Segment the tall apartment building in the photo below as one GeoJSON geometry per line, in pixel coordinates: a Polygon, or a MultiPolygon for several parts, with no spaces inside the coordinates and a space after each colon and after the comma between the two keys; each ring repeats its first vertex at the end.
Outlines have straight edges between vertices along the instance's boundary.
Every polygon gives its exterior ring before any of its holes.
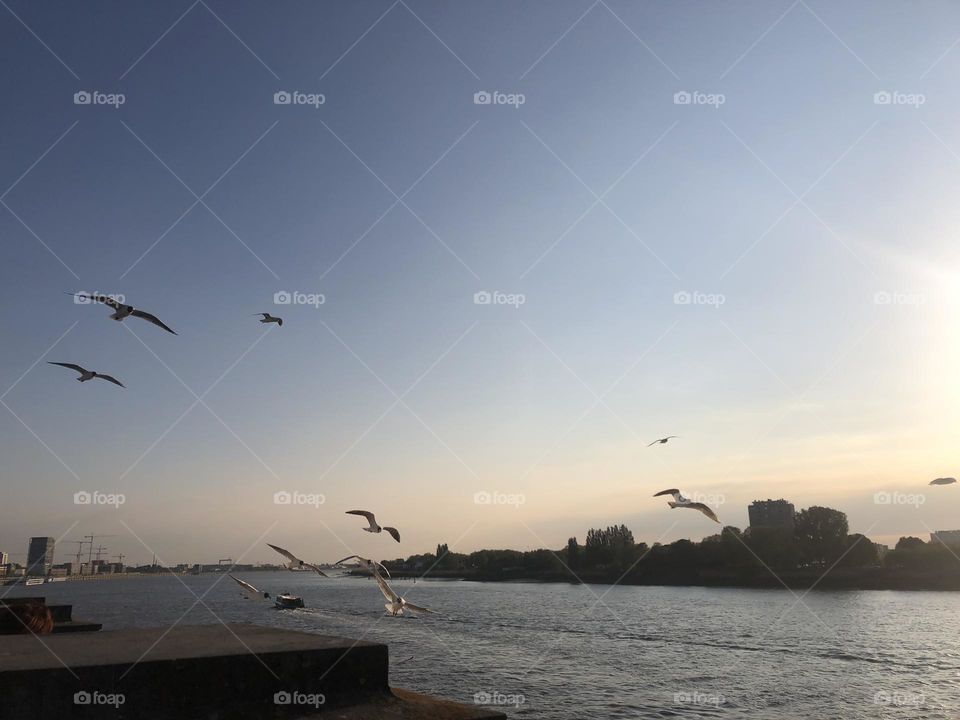
{"type": "Polygon", "coordinates": [[[31,537],[29,544],[27,558],[27,575],[47,575],[53,563],[55,538],[51,537],[31,537]]]}
{"type": "Polygon", "coordinates": [[[748,508],[750,528],[765,528],[793,530],[795,509],[793,504],[783,499],[775,500],[770,499],[766,500],[756,500],[748,508]]]}

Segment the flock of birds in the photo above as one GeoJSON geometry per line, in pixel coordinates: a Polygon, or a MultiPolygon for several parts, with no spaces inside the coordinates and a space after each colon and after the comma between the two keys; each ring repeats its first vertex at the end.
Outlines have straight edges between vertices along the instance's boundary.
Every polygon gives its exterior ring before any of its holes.
{"type": "MultiPolygon", "coordinates": [[[[354,554],[337,562],[335,566],[351,559],[357,560],[359,566],[371,573],[387,602],[384,606],[391,615],[402,615],[405,609],[417,613],[433,613],[434,611],[410,603],[396,593],[383,578],[391,575],[381,563],[354,554]]],[[[172,334],[178,334],[156,316],[121,302],[110,296],[97,294],[67,293],[88,303],[103,304],[114,311],[109,317],[116,321],[122,321],[129,317],[143,319],[172,334]]],[[[721,522],[714,510],[708,504],[687,498],[679,489],[671,488],[656,493],[654,497],[670,495],[674,499],[667,502],[671,509],[681,508],[695,510],[717,523],[721,522]]],[[[79,374],[78,381],[85,382],[94,379],[102,379],[122,387],[126,386],[113,376],[88,369],[74,363],[48,362],[52,364],[70,369],[79,374]]],[[[363,516],[369,524],[362,530],[372,533],[387,532],[396,542],[400,543],[400,533],[396,528],[378,525],[374,513],[364,510],[350,510],[347,514],[363,516]]],[[[287,568],[291,570],[312,570],[324,577],[328,577],[318,566],[300,559],[286,549],[268,543],[269,547],[288,559],[287,568]]],[[[269,598],[269,593],[263,593],[249,583],[230,575],[241,587],[248,596],[269,598]]],[[[261,316],[260,323],[283,325],[283,319],[266,312],[253,314],[261,316]]],[[[952,477],[940,477],[929,482],[932,486],[953,484],[958,481],[952,477]]],[[[671,435],[654,440],[646,446],[664,444],[680,436],[671,435]]]]}

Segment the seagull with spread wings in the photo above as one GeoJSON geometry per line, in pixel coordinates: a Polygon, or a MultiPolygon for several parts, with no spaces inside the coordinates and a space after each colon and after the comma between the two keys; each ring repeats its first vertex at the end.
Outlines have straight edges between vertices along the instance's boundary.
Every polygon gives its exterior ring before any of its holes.
{"type": "Polygon", "coordinates": [[[66,293],[75,297],[84,299],[88,302],[104,304],[115,311],[109,317],[114,320],[121,321],[130,316],[143,319],[163,329],[172,334],[177,335],[177,333],[170,328],[154,315],[117,301],[115,298],[105,295],[96,294],[88,295],[81,293],[66,293]]]}
{"type": "Polygon", "coordinates": [[[259,323],[275,323],[282,327],[283,323],[283,319],[279,317],[273,316],[270,313],[264,312],[260,313],[255,314],[263,316],[259,323]]]}
{"type": "Polygon", "coordinates": [[[267,543],[269,547],[285,557],[290,561],[287,567],[290,570],[301,570],[306,568],[313,570],[320,575],[324,577],[329,577],[319,567],[313,564],[303,561],[287,550],[277,546],[267,543]]]}
{"type": "Polygon", "coordinates": [[[647,447],[657,444],[665,444],[671,439],[678,438],[681,436],[669,436],[655,440],[647,445],[647,447]]]}
{"type": "Polygon", "coordinates": [[[402,597],[398,595],[378,573],[373,573],[380,590],[388,602],[384,606],[388,613],[394,616],[402,615],[405,610],[418,614],[437,614],[436,611],[410,603],[402,597]]]}
{"type": "Polygon", "coordinates": [[[85,382],[95,378],[103,379],[113,383],[121,387],[125,387],[125,385],[112,376],[88,370],[76,364],[68,363],[52,362],[48,361],[48,364],[60,366],[73,370],[79,373],[79,377],[75,378],[80,382],[85,382]]]}
{"type": "Polygon", "coordinates": [[[365,531],[375,533],[380,533],[384,531],[388,532],[399,544],[400,540],[400,535],[397,529],[392,527],[381,527],[377,522],[373,513],[365,510],[352,510],[345,513],[365,517],[370,526],[362,529],[365,531]]]}
{"type": "Polygon", "coordinates": [[[379,562],[364,558],[358,555],[351,555],[340,560],[333,564],[336,566],[350,559],[356,559],[360,567],[374,574],[380,572],[381,570],[389,577],[391,577],[389,571],[384,565],[379,562]]]}
{"type": "Polygon", "coordinates": [[[269,599],[271,595],[267,592],[262,592],[251,584],[236,577],[231,574],[227,575],[238,584],[243,592],[245,597],[249,599],[260,599],[262,598],[269,599]]]}
{"type": "Polygon", "coordinates": [[[694,502],[684,496],[679,489],[667,489],[655,494],[654,497],[666,495],[673,495],[674,501],[668,501],[668,505],[672,508],[685,508],[697,510],[699,511],[715,522],[720,523],[719,519],[713,510],[707,504],[700,502],[694,502]]]}

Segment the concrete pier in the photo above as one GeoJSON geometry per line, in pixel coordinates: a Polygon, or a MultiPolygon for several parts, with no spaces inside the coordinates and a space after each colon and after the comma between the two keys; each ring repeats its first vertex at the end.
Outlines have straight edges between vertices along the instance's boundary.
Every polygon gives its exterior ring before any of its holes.
{"type": "Polygon", "coordinates": [[[388,679],[388,649],[386,645],[245,624],[213,625],[60,634],[44,636],[6,636],[0,643],[0,718],[14,720],[59,720],[67,718],[112,718],[116,720],[236,720],[276,718],[336,718],[340,720],[494,720],[505,715],[487,708],[463,705],[389,688],[388,679]]]}

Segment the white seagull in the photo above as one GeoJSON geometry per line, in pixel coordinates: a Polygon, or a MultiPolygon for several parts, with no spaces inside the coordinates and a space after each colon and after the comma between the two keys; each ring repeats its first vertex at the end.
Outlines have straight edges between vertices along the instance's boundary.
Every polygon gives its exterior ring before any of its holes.
{"type": "Polygon", "coordinates": [[[80,382],[85,382],[95,378],[103,379],[113,383],[121,387],[125,387],[125,385],[112,376],[88,370],[76,364],[53,362],[48,361],[48,364],[58,365],[78,372],[81,375],[76,379],[80,382]]]}
{"type": "Polygon", "coordinates": [[[368,519],[369,527],[363,528],[364,532],[379,533],[383,531],[388,532],[399,544],[400,540],[400,535],[397,529],[392,527],[382,527],[377,523],[374,515],[372,512],[361,510],[346,511],[346,514],[358,515],[368,519]]]}
{"type": "Polygon", "coordinates": [[[241,588],[247,598],[251,599],[270,598],[270,594],[267,592],[262,592],[251,584],[240,579],[230,574],[227,575],[236,582],[241,588]]]}
{"type": "Polygon", "coordinates": [[[693,502],[689,499],[683,496],[681,492],[677,489],[669,489],[656,493],[654,497],[666,495],[673,495],[674,501],[668,501],[668,505],[672,508],[685,508],[698,510],[715,522],[720,523],[720,521],[715,513],[709,506],[704,503],[698,502],[693,502]]]}
{"type": "Polygon", "coordinates": [[[388,602],[385,605],[385,609],[393,616],[403,615],[404,609],[417,614],[437,614],[435,611],[410,603],[393,591],[387,583],[378,573],[374,573],[374,577],[378,584],[380,590],[388,602]]]}
{"type": "Polygon", "coordinates": [[[663,438],[655,440],[647,445],[647,447],[657,444],[665,444],[671,439],[675,438],[679,438],[679,436],[668,436],[663,438]]]}
{"type": "Polygon", "coordinates": [[[937,478],[931,481],[928,485],[945,485],[952,484],[957,482],[956,478],[950,477],[940,477],[942,478],[937,478]]]}
{"type": "Polygon", "coordinates": [[[283,319],[279,317],[273,316],[269,313],[264,312],[262,313],[255,313],[262,316],[261,323],[276,323],[282,327],[283,323],[283,319]]]}
{"type": "Polygon", "coordinates": [[[339,565],[344,562],[351,559],[356,559],[358,562],[360,567],[372,573],[377,573],[381,570],[389,577],[391,577],[387,568],[379,562],[364,558],[358,555],[351,555],[336,562],[334,565],[339,565]]]}
{"type": "Polygon", "coordinates": [[[143,319],[163,329],[172,334],[176,335],[178,334],[152,314],[136,309],[132,306],[117,302],[115,299],[105,295],[86,295],[82,293],[66,293],[78,297],[85,298],[88,302],[101,303],[106,305],[115,311],[110,316],[110,318],[117,321],[123,321],[126,317],[131,316],[143,319]]]}
{"type": "Polygon", "coordinates": [[[313,570],[323,577],[329,577],[320,568],[313,564],[304,561],[298,558],[286,549],[267,543],[269,547],[290,560],[290,562],[287,566],[288,570],[292,570],[308,568],[313,570]]]}

